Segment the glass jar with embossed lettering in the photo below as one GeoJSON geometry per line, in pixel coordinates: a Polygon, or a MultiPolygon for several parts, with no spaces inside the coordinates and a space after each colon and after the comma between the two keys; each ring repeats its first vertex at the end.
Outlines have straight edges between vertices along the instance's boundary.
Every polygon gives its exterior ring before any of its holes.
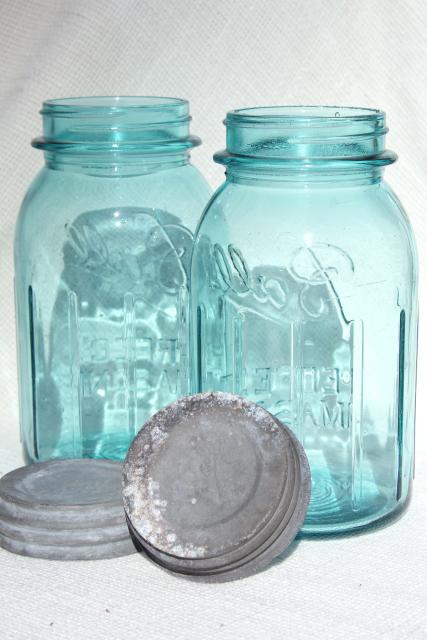
{"type": "Polygon", "coordinates": [[[382,179],[385,166],[395,161],[395,154],[385,149],[385,113],[371,109],[324,107],[271,107],[239,109],[226,115],[227,149],[214,155],[216,161],[226,166],[226,181],[210,200],[196,235],[191,272],[193,390],[224,390],[246,396],[263,406],[292,428],[307,452],[312,472],[312,496],[303,530],[308,533],[329,533],[357,529],[399,511],[408,500],[413,472],[417,317],[417,259],[413,231],[398,199],[382,179]]]}
{"type": "Polygon", "coordinates": [[[33,141],[33,146],[44,151],[45,165],[32,184],[24,200],[17,224],[15,247],[17,327],[19,362],[21,432],[26,458],[32,461],[69,457],[123,458],[132,439],[144,422],[163,405],[188,392],[188,272],[194,230],[210,193],[206,181],[189,162],[190,149],[201,142],[189,133],[189,104],[182,99],[147,97],[97,97],[48,100],[42,105],[43,136],[33,141]]]}

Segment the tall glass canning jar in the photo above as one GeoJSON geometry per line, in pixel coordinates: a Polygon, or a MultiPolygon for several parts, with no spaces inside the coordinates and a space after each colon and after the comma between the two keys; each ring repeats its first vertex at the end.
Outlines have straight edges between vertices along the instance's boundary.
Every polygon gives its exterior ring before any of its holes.
{"type": "Polygon", "coordinates": [[[314,533],[336,532],[362,527],[395,511],[407,502],[413,470],[417,318],[417,255],[410,224],[397,197],[382,179],[384,167],[397,159],[394,153],[385,149],[385,113],[371,109],[328,107],[268,107],[240,109],[226,115],[227,149],[214,155],[216,161],[226,166],[226,181],[211,198],[196,234],[192,266],[192,354],[194,366],[193,390],[225,390],[246,396],[265,407],[292,428],[307,452],[312,472],[312,497],[303,531],[314,533]]]}
{"type": "Polygon", "coordinates": [[[49,100],[42,105],[43,136],[34,140],[32,145],[44,151],[45,165],[31,185],[23,203],[16,227],[15,254],[17,326],[19,361],[21,431],[26,456],[31,462],[59,457],[101,457],[121,459],[138,429],[154,411],[188,391],[188,272],[194,230],[210,192],[206,182],[189,161],[189,150],[201,141],[189,133],[189,104],[181,99],[149,97],[92,97],[49,100]]]}

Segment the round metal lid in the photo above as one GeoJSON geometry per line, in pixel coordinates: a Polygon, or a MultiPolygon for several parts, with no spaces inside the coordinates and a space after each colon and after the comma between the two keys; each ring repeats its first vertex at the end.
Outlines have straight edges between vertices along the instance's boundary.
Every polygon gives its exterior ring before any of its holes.
{"type": "Polygon", "coordinates": [[[57,559],[91,559],[123,555],[134,551],[128,531],[124,514],[121,493],[121,480],[122,464],[112,461],[88,459],[54,460],[19,468],[0,478],[0,546],[17,553],[39,557],[57,559]]]}
{"type": "Polygon", "coordinates": [[[149,420],[131,445],[124,466],[123,494],[126,514],[131,531],[141,546],[154,561],[173,571],[210,580],[223,580],[243,577],[266,565],[289,545],[302,524],[308,504],[310,489],[310,474],[307,460],[302,448],[291,431],[261,407],[241,397],[219,392],[211,392],[183,398],[163,409],[149,420]]]}

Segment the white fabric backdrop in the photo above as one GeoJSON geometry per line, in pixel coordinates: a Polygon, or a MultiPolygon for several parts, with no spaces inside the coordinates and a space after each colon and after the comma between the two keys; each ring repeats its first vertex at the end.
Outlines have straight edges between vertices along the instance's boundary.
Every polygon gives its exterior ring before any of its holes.
{"type": "Polygon", "coordinates": [[[290,557],[267,572],[237,584],[216,587],[195,585],[174,579],[140,559],[68,564],[34,561],[0,552],[0,638],[144,638],[335,638],[427,638],[427,583],[425,563],[426,493],[427,334],[424,330],[427,300],[424,276],[427,257],[426,101],[427,97],[427,5],[424,0],[251,0],[216,0],[215,4],[200,0],[0,0],[0,129],[2,145],[0,164],[1,187],[0,216],[0,360],[0,474],[20,463],[14,326],[12,242],[16,215],[27,185],[42,162],[42,153],[29,148],[30,139],[41,131],[39,107],[44,98],[73,95],[146,94],[181,96],[190,99],[194,131],[204,139],[204,146],[193,154],[194,161],[215,187],[222,181],[222,168],[211,163],[212,152],[224,146],[223,118],[227,109],[258,104],[337,104],[381,107],[388,113],[389,147],[399,153],[399,163],[387,170],[387,178],[405,205],[416,233],[420,257],[421,286],[418,418],[418,475],[413,503],[405,517],[393,526],[365,536],[317,542],[302,541],[290,557]]]}

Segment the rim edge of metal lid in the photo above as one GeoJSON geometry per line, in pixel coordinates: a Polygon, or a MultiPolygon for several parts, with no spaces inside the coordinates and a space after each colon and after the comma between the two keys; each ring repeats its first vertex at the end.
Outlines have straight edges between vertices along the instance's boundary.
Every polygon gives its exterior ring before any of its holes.
{"type": "Polygon", "coordinates": [[[81,524],[76,518],[76,514],[85,518],[85,522],[90,520],[91,526],[98,527],[111,526],[115,524],[119,524],[124,521],[124,511],[122,503],[115,505],[112,508],[104,507],[98,509],[94,512],[78,510],[61,511],[52,509],[47,510],[38,505],[29,508],[17,504],[4,502],[0,496],[0,519],[5,518],[12,521],[24,524],[29,522],[36,527],[43,527],[48,519],[50,528],[56,530],[69,529],[67,530],[81,529],[81,524]]]}
{"type": "Polygon", "coordinates": [[[136,550],[130,537],[99,544],[89,545],[86,544],[74,547],[63,545],[45,545],[26,543],[22,543],[0,533],[0,547],[12,553],[32,557],[50,560],[69,561],[105,559],[133,554],[136,550]]]}
{"type": "Polygon", "coordinates": [[[123,513],[123,522],[119,524],[71,529],[64,528],[60,529],[53,529],[47,522],[45,528],[28,524],[23,525],[21,522],[9,519],[5,519],[0,516],[0,534],[24,543],[28,543],[30,539],[34,544],[47,545],[51,544],[53,545],[80,546],[83,544],[100,544],[104,542],[114,542],[129,537],[129,532],[125,518],[123,513]]]}

